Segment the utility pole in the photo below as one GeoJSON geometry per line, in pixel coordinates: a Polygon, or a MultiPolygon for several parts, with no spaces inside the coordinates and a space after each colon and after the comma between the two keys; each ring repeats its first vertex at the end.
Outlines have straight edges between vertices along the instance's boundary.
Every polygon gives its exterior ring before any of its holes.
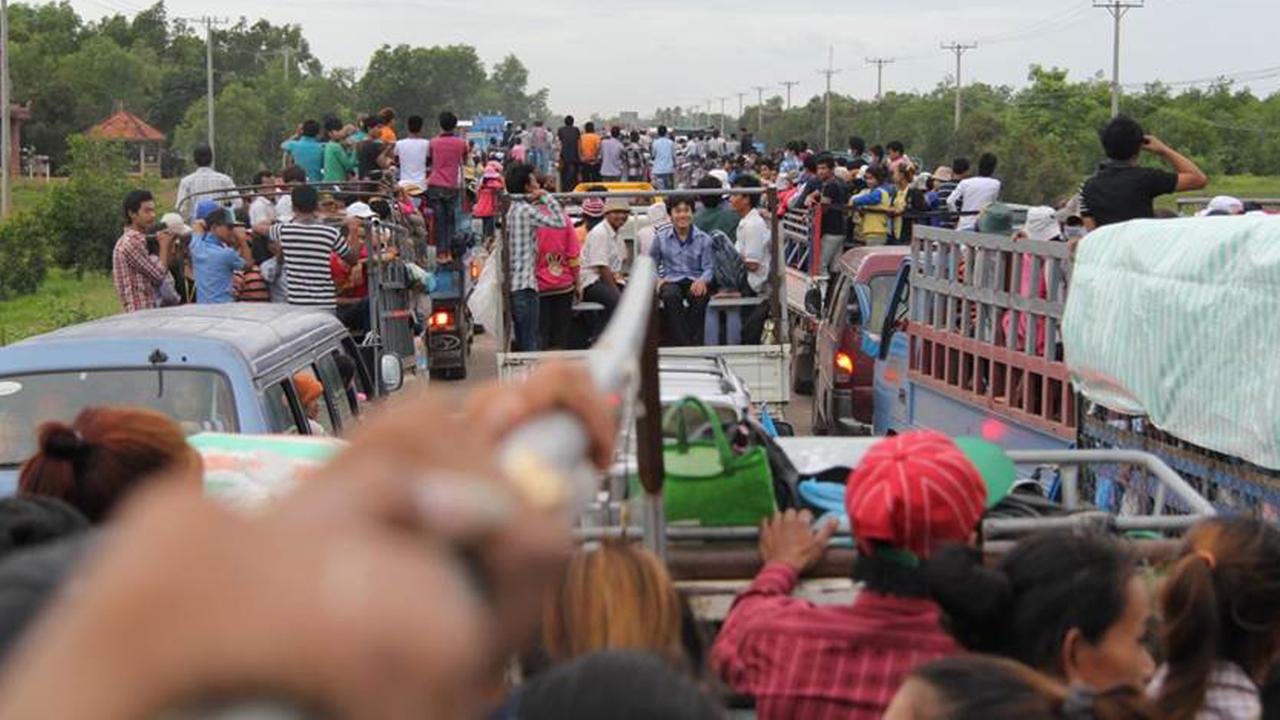
{"type": "Polygon", "coordinates": [[[881,105],[883,85],[883,75],[884,67],[895,62],[895,58],[867,58],[866,63],[877,67],[876,118],[876,137],[880,139],[882,132],[882,118],[881,105]]]}
{"type": "Polygon", "coordinates": [[[207,143],[213,153],[214,160],[212,167],[216,168],[215,98],[214,92],[213,53],[213,39],[212,32],[214,27],[226,24],[230,21],[226,18],[220,18],[209,16],[204,16],[200,18],[188,18],[194,22],[204,23],[206,30],[206,64],[207,98],[207,143]]]}
{"type": "Polygon", "coordinates": [[[738,116],[740,122],[743,115],[744,109],[744,96],[746,95],[745,91],[736,93],[738,100],[739,109],[738,116]]]}
{"type": "Polygon", "coordinates": [[[1111,112],[1113,117],[1119,115],[1121,88],[1119,77],[1120,71],[1120,41],[1121,21],[1125,14],[1131,9],[1144,7],[1144,0],[1112,0],[1108,2],[1101,0],[1094,0],[1093,7],[1098,8],[1104,8],[1113,16],[1114,22],[1113,47],[1112,102],[1111,112]]]}
{"type": "Polygon", "coordinates": [[[3,144],[0,148],[0,170],[3,174],[3,178],[0,182],[0,217],[7,217],[11,209],[11,195],[10,190],[13,159],[11,137],[9,55],[8,28],[8,0],[0,0],[0,110],[3,114],[0,118],[0,134],[3,144]]]}
{"type": "Polygon", "coordinates": [[[787,92],[786,97],[786,108],[788,111],[791,107],[791,95],[792,87],[800,84],[800,81],[783,81],[779,84],[785,87],[787,92]]]}
{"type": "Polygon", "coordinates": [[[758,125],[757,132],[762,132],[763,126],[763,94],[764,90],[769,89],[765,86],[752,86],[757,91],[758,97],[758,108],[757,106],[758,114],[758,125]]]}
{"type": "Polygon", "coordinates": [[[825,113],[824,149],[830,149],[831,145],[830,143],[831,83],[833,75],[838,74],[842,71],[834,68],[834,51],[833,46],[829,46],[829,58],[828,67],[824,70],[817,71],[826,76],[825,113]]]}
{"type": "Polygon", "coordinates": [[[955,112],[954,127],[957,132],[960,127],[962,108],[962,57],[965,52],[977,48],[977,43],[964,44],[956,42],[948,44],[942,44],[941,49],[955,53],[956,60],[955,87],[955,112]]]}
{"type": "Polygon", "coordinates": [[[723,137],[725,133],[725,115],[726,113],[725,104],[728,98],[726,97],[719,97],[720,105],[720,135],[723,137]]]}
{"type": "Polygon", "coordinates": [[[710,116],[712,113],[712,99],[706,99],[706,110],[704,114],[704,120],[703,124],[704,128],[709,128],[711,124],[710,116]]]}

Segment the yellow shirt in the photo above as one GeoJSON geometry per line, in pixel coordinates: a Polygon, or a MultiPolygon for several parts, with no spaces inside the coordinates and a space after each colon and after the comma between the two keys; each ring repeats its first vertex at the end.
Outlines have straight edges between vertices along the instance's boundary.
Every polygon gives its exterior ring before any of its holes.
{"type": "MultiPolygon", "coordinates": [[[[890,217],[882,211],[888,210],[892,207],[888,189],[884,187],[879,187],[879,201],[873,204],[861,206],[862,210],[876,210],[872,212],[860,212],[862,239],[868,244],[884,244],[888,236],[890,217]]],[[[868,190],[857,195],[854,199],[862,198],[876,191],[868,190]]]]}

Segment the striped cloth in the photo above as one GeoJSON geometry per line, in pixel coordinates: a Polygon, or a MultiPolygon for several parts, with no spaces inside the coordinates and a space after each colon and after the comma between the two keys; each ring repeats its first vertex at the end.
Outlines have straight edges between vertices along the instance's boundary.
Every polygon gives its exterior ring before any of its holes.
{"type": "Polygon", "coordinates": [[[233,277],[233,288],[235,299],[240,302],[270,302],[270,288],[262,273],[256,266],[249,269],[235,273],[233,277]]]}
{"type": "Polygon", "coordinates": [[[330,253],[346,256],[351,250],[337,228],[314,222],[279,222],[271,226],[269,236],[272,242],[279,243],[284,257],[285,278],[288,286],[288,302],[292,305],[327,308],[336,308],[335,289],[330,267],[330,253]]]}

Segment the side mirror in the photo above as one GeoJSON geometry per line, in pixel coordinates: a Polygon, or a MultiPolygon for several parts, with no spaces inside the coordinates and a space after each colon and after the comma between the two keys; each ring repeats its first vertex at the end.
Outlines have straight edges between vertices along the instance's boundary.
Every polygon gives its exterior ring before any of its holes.
{"type": "Polygon", "coordinates": [[[381,388],[383,394],[388,394],[399,390],[403,385],[403,369],[398,356],[389,353],[381,356],[380,364],[381,388]]]}
{"type": "Polygon", "coordinates": [[[820,316],[822,313],[822,289],[815,285],[807,289],[804,299],[805,308],[807,313],[814,316],[820,316]]]}

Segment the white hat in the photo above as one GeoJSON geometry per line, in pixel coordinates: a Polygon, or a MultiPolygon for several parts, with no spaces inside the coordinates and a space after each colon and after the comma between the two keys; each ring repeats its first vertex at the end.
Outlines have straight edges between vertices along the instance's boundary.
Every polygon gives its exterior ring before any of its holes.
{"type": "Polygon", "coordinates": [[[1028,239],[1040,241],[1049,241],[1061,237],[1061,229],[1058,222],[1056,211],[1052,208],[1045,205],[1029,208],[1023,229],[1028,239]]]}
{"type": "Polygon", "coordinates": [[[168,231],[181,236],[185,236],[191,234],[191,229],[184,221],[181,215],[176,212],[169,212],[162,216],[160,222],[165,226],[168,231]]]}
{"type": "Polygon", "coordinates": [[[721,182],[722,187],[728,188],[730,186],[728,173],[724,170],[720,168],[716,168],[709,171],[708,175],[715,178],[721,182]]]}
{"type": "Polygon", "coordinates": [[[354,217],[362,219],[368,219],[376,216],[376,214],[369,205],[363,202],[354,202],[346,208],[346,217],[354,217]]]}
{"type": "Polygon", "coordinates": [[[1213,197],[1204,210],[1198,215],[1223,214],[1234,215],[1243,213],[1244,209],[1243,202],[1237,198],[1223,195],[1213,197]]]}

